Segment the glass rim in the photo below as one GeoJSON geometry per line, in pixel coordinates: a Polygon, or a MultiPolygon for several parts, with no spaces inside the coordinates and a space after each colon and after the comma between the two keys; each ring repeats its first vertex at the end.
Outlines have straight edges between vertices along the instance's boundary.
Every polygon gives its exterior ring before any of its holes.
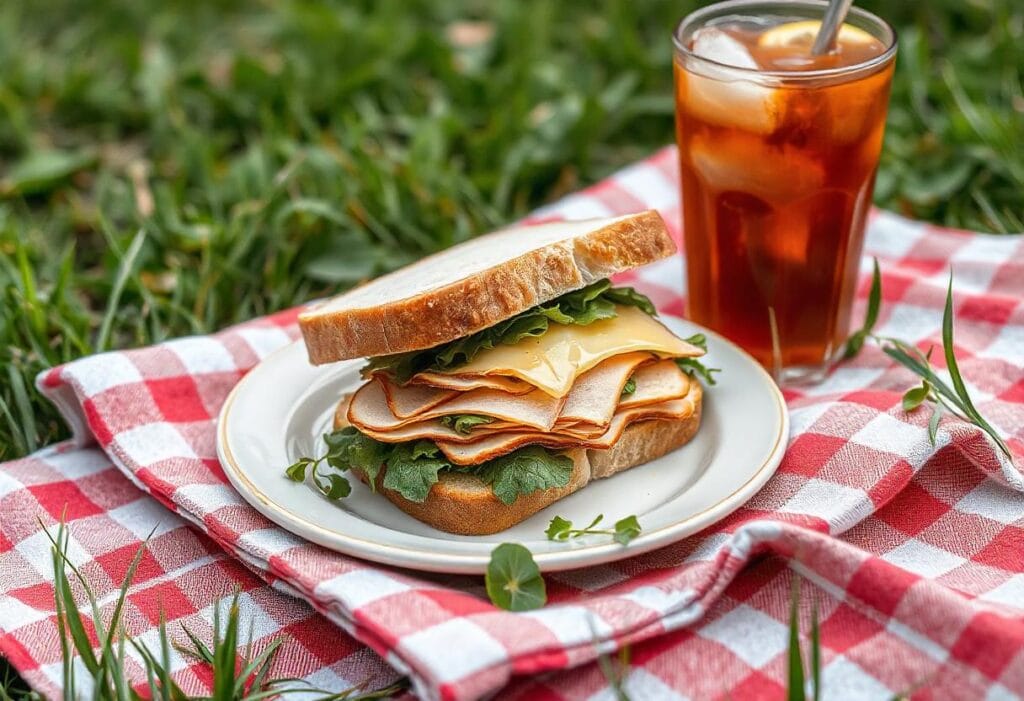
{"type": "Polygon", "coordinates": [[[825,9],[829,3],[825,0],[723,0],[693,11],[683,17],[673,30],[672,37],[675,53],[684,57],[720,70],[725,70],[740,75],[778,80],[788,82],[799,82],[818,79],[839,78],[868,71],[887,65],[897,50],[897,32],[886,20],[862,8],[851,6],[849,13],[857,18],[877,23],[890,33],[889,43],[881,54],[861,62],[846,66],[821,69],[788,71],[755,69],[735,66],[698,55],[683,44],[680,37],[684,30],[723,10],[757,6],[774,5],[780,8],[787,6],[799,6],[825,9]]]}

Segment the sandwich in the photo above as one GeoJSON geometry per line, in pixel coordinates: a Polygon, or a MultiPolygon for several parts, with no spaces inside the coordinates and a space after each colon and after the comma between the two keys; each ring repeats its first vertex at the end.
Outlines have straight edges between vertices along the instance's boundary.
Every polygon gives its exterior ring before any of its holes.
{"type": "Polygon", "coordinates": [[[299,315],[299,325],[313,365],[366,357],[361,386],[339,400],[325,456],[288,473],[296,480],[312,464],[315,484],[330,497],[348,496],[347,471],[414,518],[441,530],[468,536],[503,531],[594,480],[611,476],[680,448],[697,433],[701,416],[704,337],[681,340],[658,321],[652,301],[631,288],[612,285],[609,276],[670,256],[676,249],[659,214],[651,211],[613,218],[558,222],[506,229],[462,243],[326,301],[299,315]]]}

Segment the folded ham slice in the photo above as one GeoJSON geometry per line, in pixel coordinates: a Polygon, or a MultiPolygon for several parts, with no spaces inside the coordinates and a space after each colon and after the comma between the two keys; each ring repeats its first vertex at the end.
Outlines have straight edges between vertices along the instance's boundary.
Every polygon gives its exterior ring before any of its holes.
{"type": "Polygon", "coordinates": [[[363,426],[356,426],[360,432],[376,440],[387,443],[398,443],[416,440],[446,441],[451,443],[466,442],[479,440],[480,435],[469,435],[461,434],[446,426],[436,419],[413,423],[391,430],[379,431],[363,426]]]}
{"type": "Polygon", "coordinates": [[[394,416],[399,419],[406,419],[415,416],[456,396],[458,392],[427,386],[399,386],[382,377],[379,381],[388,407],[394,416]]]}
{"type": "MultiPolygon", "coordinates": [[[[524,425],[519,415],[512,419],[510,408],[543,406],[545,412],[558,405],[558,400],[533,393],[513,394],[497,390],[460,392],[426,385],[397,385],[385,376],[379,374],[374,380],[380,384],[387,405],[394,417],[392,421],[382,413],[365,416],[366,425],[374,429],[384,431],[390,426],[402,426],[403,422],[420,421],[434,416],[471,413],[497,417],[498,421],[487,425],[487,431],[511,428],[524,425]]],[[[585,423],[603,428],[610,420],[618,403],[622,388],[635,368],[644,362],[656,359],[651,354],[638,352],[626,354],[608,359],[580,377],[567,397],[556,419],[558,426],[585,423]]],[[[369,390],[361,395],[362,401],[376,402],[376,393],[369,390]]]]}
{"type": "Polygon", "coordinates": [[[633,352],[609,358],[579,377],[569,393],[556,423],[557,427],[579,424],[588,424],[602,428],[607,426],[616,410],[623,388],[630,376],[639,365],[655,358],[651,354],[642,352],[633,352]]]}
{"type": "Polygon", "coordinates": [[[686,396],[690,388],[691,382],[689,376],[679,368],[673,360],[662,360],[655,363],[647,364],[638,368],[633,376],[636,387],[633,393],[620,398],[617,408],[621,409],[657,403],[686,396]]]}
{"type": "Polygon", "coordinates": [[[486,388],[499,390],[512,394],[524,394],[534,390],[534,386],[524,381],[515,378],[500,376],[445,374],[427,371],[415,374],[410,380],[410,385],[424,385],[444,389],[448,389],[462,392],[477,389],[486,388]]]}
{"type": "MultiPolygon", "coordinates": [[[[447,415],[471,414],[489,416],[539,431],[549,431],[554,425],[564,401],[537,390],[521,395],[513,395],[493,389],[478,389],[458,394],[453,398],[410,417],[398,417],[390,409],[384,389],[385,378],[379,378],[365,384],[354,394],[348,412],[348,421],[360,429],[366,429],[378,432],[389,432],[411,423],[417,423],[447,415]]],[[[391,391],[403,390],[408,388],[397,388],[391,391]]]]}
{"type": "Polygon", "coordinates": [[[462,443],[441,439],[436,440],[437,445],[445,456],[454,464],[465,465],[475,465],[511,452],[526,445],[535,444],[553,448],[583,447],[600,449],[609,448],[618,441],[624,429],[631,423],[654,419],[685,419],[693,415],[701,392],[699,383],[692,383],[686,396],[674,400],[622,409],[615,414],[605,432],[598,436],[590,438],[571,437],[555,433],[528,432],[518,433],[497,433],[472,442],[462,443]]]}
{"type": "Polygon", "coordinates": [[[628,410],[661,405],[686,396],[691,387],[689,379],[672,360],[657,360],[648,353],[631,353],[609,359],[583,375],[563,402],[537,390],[523,395],[513,395],[495,390],[483,389],[460,393],[422,386],[396,386],[385,377],[379,377],[360,388],[352,398],[346,413],[346,420],[374,439],[392,443],[424,439],[455,444],[463,444],[499,438],[515,446],[538,441],[538,435],[560,444],[599,441],[606,435],[613,418],[628,410]],[[441,416],[471,414],[493,417],[495,421],[474,427],[469,434],[458,433],[441,422],[441,416]],[[631,374],[636,384],[635,392],[623,397],[620,391],[631,374]]]}
{"type": "MultiPolygon", "coordinates": [[[[689,387],[689,377],[671,360],[649,361],[641,363],[637,369],[632,371],[635,388],[634,392],[626,396],[621,395],[621,386],[613,395],[615,403],[614,411],[608,414],[608,419],[602,422],[589,421],[583,418],[583,412],[576,416],[570,415],[566,409],[570,406],[568,401],[553,430],[554,433],[590,438],[604,434],[613,413],[622,409],[658,403],[680,398],[687,394],[689,387]]],[[[569,397],[571,401],[576,391],[575,386],[569,397]]],[[[603,364],[590,373],[603,368],[603,364]]],[[[592,400],[596,403],[600,399],[596,397],[592,400]]]]}

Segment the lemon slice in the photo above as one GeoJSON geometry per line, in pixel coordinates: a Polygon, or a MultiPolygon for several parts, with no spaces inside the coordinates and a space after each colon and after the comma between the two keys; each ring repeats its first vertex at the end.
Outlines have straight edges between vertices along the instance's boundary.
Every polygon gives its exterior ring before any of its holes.
{"type": "MultiPolygon", "coordinates": [[[[805,20],[781,24],[774,27],[761,34],[758,40],[758,46],[765,47],[808,46],[813,44],[821,24],[819,20],[805,20]]],[[[845,44],[864,44],[874,42],[875,38],[867,32],[849,24],[844,23],[839,30],[838,41],[845,44]]]]}

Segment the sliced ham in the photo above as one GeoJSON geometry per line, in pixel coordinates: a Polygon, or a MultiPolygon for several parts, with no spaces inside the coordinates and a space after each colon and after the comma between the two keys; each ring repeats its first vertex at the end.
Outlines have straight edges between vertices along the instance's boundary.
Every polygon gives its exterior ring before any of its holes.
{"type": "Polygon", "coordinates": [[[653,419],[685,419],[693,414],[699,390],[695,384],[685,397],[668,401],[622,409],[615,414],[605,432],[593,438],[582,438],[550,433],[533,432],[492,434],[484,438],[470,442],[457,442],[441,439],[435,442],[445,456],[454,464],[475,465],[511,452],[522,446],[533,444],[554,448],[582,447],[603,449],[611,447],[617,442],[625,428],[631,423],[653,419]]]}
{"type": "Polygon", "coordinates": [[[458,433],[444,424],[437,418],[407,423],[397,428],[388,430],[378,430],[362,426],[357,426],[362,433],[382,442],[397,443],[415,440],[447,441],[455,443],[469,443],[482,440],[488,437],[498,435],[504,436],[521,434],[538,435],[555,435],[573,439],[586,439],[601,436],[608,427],[596,427],[580,424],[576,426],[563,428],[557,427],[547,432],[541,432],[536,429],[506,421],[498,421],[488,424],[475,426],[469,434],[458,433]]]}
{"type": "Polygon", "coordinates": [[[522,396],[486,389],[457,393],[425,387],[398,387],[382,376],[359,389],[352,398],[345,416],[350,423],[375,439],[391,443],[423,439],[463,444],[501,436],[514,436],[515,445],[522,445],[527,434],[534,440],[540,432],[556,443],[594,442],[605,436],[613,416],[626,410],[661,404],[685,396],[690,387],[689,378],[670,360],[650,362],[650,354],[635,353],[608,360],[582,376],[559,410],[559,401],[538,390],[522,396]],[[496,421],[475,427],[470,434],[461,434],[441,423],[440,416],[474,414],[494,417],[496,421]],[[631,374],[636,382],[636,392],[620,399],[622,386],[631,374]]]}
{"type": "Polygon", "coordinates": [[[377,378],[383,391],[388,407],[394,416],[400,419],[405,419],[416,416],[456,396],[458,392],[427,386],[399,386],[382,376],[377,378]]]}
{"type": "Polygon", "coordinates": [[[633,376],[636,387],[634,392],[621,398],[618,404],[619,409],[623,409],[657,403],[686,396],[690,388],[690,380],[688,375],[680,369],[673,360],[662,360],[655,363],[644,365],[638,368],[633,376]]]}
{"type": "Polygon", "coordinates": [[[416,423],[446,415],[471,414],[489,416],[540,431],[549,431],[554,425],[564,401],[537,390],[521,395],[513,395],[493,389],[480,389],[462,393],[443,403],[432,407],[412,417],[402,418],[395,415],[389,407],[381,381],[371,381],[362,386],[353,396],[347,415],[349,422],[361,430],[378,432],[389,432],[411,423],[416,423]]]}
{"type": "Polygon", "coordinates": [[[653,359],[651,353],[635,352],[612,357],[602,362],[579,377],[569,393],[556,423],[557,427],[586,424],[603,428],[608,425],[616,410],[622,390],[630,376],[640,364],[653,359]]]}
{"type": "MultiPolygon", "coordinates": [[[[572,405],[578,389],[574,387],[553,430],[555,433],[583,438],[591,438],[602,435],[615,412],[623,409],[654,404],[680,398],[686,395],[689,388],[689,379],[672,360],[644,362],[651,359],[649,355],[629,367],[629,374],[615,378],[622,381],[618,386],[591,382],[595,389],[586,400],[581,396],[579,401],[572,405]],[[636,384],[635,391],[631,395],[621,396],[621,389],[631,373],[636,384]],[[606,414],[599,416],[594,408],[602,403],[606,414]],[[609,403],[613,406],[611,411],[606,410],[609,403]]],[[[621,371],[627,369],[625,362],[618,367],[610,366],[614,358],[603,363],[580,378],[581,383],[594,373],[601,371],[610,376],[612,370],[621,371]]],[[[621,357],[633,363],[637,358],[621,357]]]]}
{"type": "Polygon", "coordinates": [[[515,378],[500,376],[445,374],[435,372],[425,371],[416,374],[410,380],[410,385],[422,385],[465,392],[475,389],[493,389],[502,391],[512,394],[524,394],[534,390],[533,386],[526,382],[515,378]]]}
{"type": "Polygon", "coordinates": [[[410,423],[395,429],[384,431],[379,431],[363,426],[356,426],[360,432],[376,440],[387,443],[398,443],[415,440],[429,440],[437,442],[443,441],[452,443],[465,442],[476,440],[480,437],[461,434],[446,426],[436,419],[426,421],[410,423]]]}

